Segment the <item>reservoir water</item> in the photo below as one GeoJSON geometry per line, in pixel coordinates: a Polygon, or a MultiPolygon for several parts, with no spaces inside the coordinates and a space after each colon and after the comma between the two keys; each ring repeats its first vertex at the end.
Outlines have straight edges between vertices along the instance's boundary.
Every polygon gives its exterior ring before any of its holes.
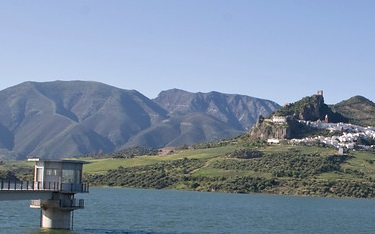
{"type": "Polygon", "coordinates": [[[74,231],[43,231],[39,229],[39,210],[29,208],[29,201],[1,201],[0,218],[0,233],[28,233],[32,234],[47,233],[56,233],[73,234],[77,233],[144,234],[217,233],[341,233],[375,233],[375,200],[302,197],[267,195],[214,193],[158,190],[150,190],[115,188],[92,188],[89,194],[77,195],[77,198],[85,198],[85,209],[74,212],[74,231]]]}

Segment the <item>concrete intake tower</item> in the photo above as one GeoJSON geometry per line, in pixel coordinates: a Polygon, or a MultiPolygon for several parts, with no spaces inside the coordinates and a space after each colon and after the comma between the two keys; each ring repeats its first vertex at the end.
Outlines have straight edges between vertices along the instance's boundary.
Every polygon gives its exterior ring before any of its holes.
{"type": "Polygon", "coordinates": [[[37,208],[41,209],[41,213],[40,222],[41,228],[48,229],[72,229],[73,210],[84,209],[84,199],[75,199],[75,193],[88,193],[89,189],[88,185],[82,183],[82,171],[83,165],[87,162],[75,160],[62,160],[50,161],[33,158],[28,161],[35,161],[34,172],[34,179],[32,182],[0,180],[0,200],[31,200],[30,208],[37,208]]]}

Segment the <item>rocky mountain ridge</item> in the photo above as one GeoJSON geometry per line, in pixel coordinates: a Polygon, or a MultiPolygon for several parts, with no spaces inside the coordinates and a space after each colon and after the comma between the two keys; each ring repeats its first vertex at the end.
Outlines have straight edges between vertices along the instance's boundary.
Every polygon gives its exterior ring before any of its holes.
{"type": "Polygon", "coordinates": [[[280,107],[273,102],[257,98],[235,94],[225,94],[217,92],[201,93],[193,93],[177,89],[170,89],[172,90],[163,91],[153,100],[164,109],[167,110],[169,115],[176,116],[183,116],[189,113],[202,112],[225,123],[236,127],[236,129],[241,131],[245,129],[250,129],[252,125],[256,122],[259,116],[258,113],[271,113],[280,107]]]}

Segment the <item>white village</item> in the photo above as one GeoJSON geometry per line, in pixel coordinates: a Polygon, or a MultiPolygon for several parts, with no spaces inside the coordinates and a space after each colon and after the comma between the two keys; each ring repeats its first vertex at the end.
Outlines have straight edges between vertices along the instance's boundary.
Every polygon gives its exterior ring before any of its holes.
{"type": "MultiPolygon", "coordinates": [[[[357,148],[367,150],[375,148],[375,145],[364,145],[358,144],[358,139],[375,139],[375,127],[371,126],[364,127],[347,123],[331,123],[327,122],[328,118],[326,117],[325,121],[317,120],[319,121],[313,121],[297,120],[301,123],[314,128],[328,130],[332,133],[338,133],[330,137],[324,136],[307,137],[300,139],[290,139],[287,143],[294,144],[309,144],[318,142],[335,147],[342,153],[343,149],[354,150],[357,148]]],[[[281,124],[287,121],[287,117],[278,116],[274,116],[270,121],[277,124],[281,124]]],[[[266,141],[270,144],[278,144],[282,140],[278,139],[271,138],[266,141]]]]}
{"type": "MultiPolygon", "coordinates": [[[[324,129],[329,131],[334,135],[329,137],[325,136],[320,136],[308,137],[300,139],[290,139],[287,143],[294,144],[310,144],[319,142],[323,144],[332,146],[337,148],[342,155],[344,149],[351,150],[359,149],[366,150],[374,149],[375,145],[367,145],[359,144],[359,139],[375,139],[375,126],[369,126],[365,127],[357,125],[346,123],[329,123],[329,117],[326,115],[324,120],[310,121],[302,120],[298,120],[298,122],[310,127],[320,129],[324,129]]],[[[282,124],[287,123],[288,117],[282,116],[272,116],[271,119],[264,120],[276,124],[282,124]]],[[[280,143],[280,139],[271,138],[266,141],[270,144],[276,144],[280,143]]],[[[316,94],[323,97],[323,91],[319,90],[316,94]]]]}
{"type": "Polygon", "coordinates": [[[366,127],[345,123],[328,123],[320,121],[314,121],[316,122],[299,120],[299,122],[315,128],[328,130],[333,133],[341,133],[341,135],[336,135],[329,137],[320,136],[303,138],[304,139],[291,139],[290,142],[295,144],[302,143],[310,143],[319,141],[320,142],[329,145],[331,145],[339,149],[344,148],[352,150],[356,148],[367,149],[374,148],[374,144],[370,146],[357,144],[358,138],[369,139],[375,139],[375,127],[370,126],[366,127]]]}

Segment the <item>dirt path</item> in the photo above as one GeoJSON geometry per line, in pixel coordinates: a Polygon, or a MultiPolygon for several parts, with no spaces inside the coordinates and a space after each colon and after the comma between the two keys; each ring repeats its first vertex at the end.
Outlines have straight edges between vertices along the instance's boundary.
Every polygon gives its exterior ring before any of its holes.
{"type": "Polygon", "coordinates": [[[204,168],[208,167],[211,163],[213,161],[217,159],[218,158],[213,158],[208,160],[207,160],[202,167],[192,170],[189,174],[193,174],[203,168],[204,168]]]}

